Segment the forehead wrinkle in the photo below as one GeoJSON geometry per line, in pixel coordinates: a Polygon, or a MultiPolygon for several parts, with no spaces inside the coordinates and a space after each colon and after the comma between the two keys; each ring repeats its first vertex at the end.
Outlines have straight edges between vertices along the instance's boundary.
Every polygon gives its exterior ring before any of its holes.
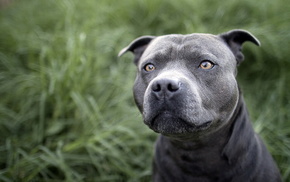
{"type": "Polygon", "coordinates": [[[142,59],[146,61],[146,60],[150,60],[161,61],[171,60],[175,59],[176,55],[176,43],[169,41],[163,41],[159,45],[157,41],[154,46],[150,47],[149,48],[144,54],[143,58],[142,59]],[[152,54],[153,53],[155,54],[152,54]]]}
{"type": "Polygon", "coordinates": [[[211,55],[218,59],[224,59],[229,56],[230,56],[231,51],[229,51],[229,48],[222,42],[220,42],[219,38],[215,36],[208,35],[204,37],[199,36],[198,33],[196,36],[195,34],[187,38],[184,46],[185,48],[186,57],[189,58],[193,56],[211,55]]]}
{"type": "Polygon", "coordinates": [[[172,58],[173,47],[171,46],[167,47],[165,47],[158,51],[153,55],[151,56],[153,57],[149,58],[157,61],[164,60],[171,60],[172,58]]]}

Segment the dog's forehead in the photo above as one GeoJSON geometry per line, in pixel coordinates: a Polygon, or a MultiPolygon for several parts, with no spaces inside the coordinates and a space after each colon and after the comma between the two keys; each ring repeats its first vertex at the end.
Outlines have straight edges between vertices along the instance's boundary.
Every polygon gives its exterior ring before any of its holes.
{"type": "Polygon", "coordinates": [[[210,44],[216,43],[221,41],[221,40],[218,36],[210,34],[195,33],[193,34],[189,34],[185,35],[177,34],[166,35],[160,36],[156,38],[156,42],[170,42],[175,43],[180,45],[191,44],[199,44],[212,43],[210,44]]]}
{"type": "Polygon", "coordinates": [[[218,57],[229,56],[229,49],[226,45],[224,41],[218,36],[210,34],[199,34],[191,34],[185,35],[175,34],[160,36],[153,40],[149,45],[144,53],[144,57],[150,57],[156,55],[156,54],[165,56],[170,53],[187,54],[195,53],[196,54],[200,53],[201,54],[205,54],[210,53],[218,57]]]}

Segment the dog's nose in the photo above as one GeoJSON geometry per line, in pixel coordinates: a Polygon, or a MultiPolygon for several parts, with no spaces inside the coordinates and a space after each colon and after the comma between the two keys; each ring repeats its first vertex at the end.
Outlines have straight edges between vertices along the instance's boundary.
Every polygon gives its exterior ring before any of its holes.
{"type": "Polygon", "coordinates": [[[154,94],[158,97],[162,97],[166,96],[170,97],[176,93],[180,88],[180,82],[178,80],[172,79],[162,78],[164,79],[161,79],[154,81],[151,88],[154,94]]]}

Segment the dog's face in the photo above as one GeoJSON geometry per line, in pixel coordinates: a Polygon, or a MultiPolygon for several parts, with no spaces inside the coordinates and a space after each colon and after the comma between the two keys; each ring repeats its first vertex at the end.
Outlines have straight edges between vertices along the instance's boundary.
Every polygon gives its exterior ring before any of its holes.
{"type": "Polygon", "coordinates": [[[237,65],[243,58],[240,49],[243,42],[247,40],[251,37],[250,41],[259,44],[257,40],[248,33],[243,31],[239,31],[248,35],[247,39],[242,40],[228,36],[233,32],[217,36],[208,34],[170,35],[155,37],[143,37],[136,40],[121,52],[121,54],[129,50],[133,51],[135,55],[135,61],[138,71],[134,86],[134,97],[137,105],[143,116],[144,121],[152,130],[165,135],[180,135],[202,131],[212,131],[226,124],[234,112],[239,96],[238,86],[235,78],[237,65]]]}

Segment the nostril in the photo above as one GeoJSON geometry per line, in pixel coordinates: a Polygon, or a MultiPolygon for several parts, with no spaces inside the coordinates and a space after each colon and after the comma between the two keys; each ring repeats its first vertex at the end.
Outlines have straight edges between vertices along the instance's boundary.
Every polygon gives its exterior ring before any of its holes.
{"type": "Polygon", "coordinates": [[[170,92],[175,92],[179,90],[180,89],[180,85],[179,81],[175,80],[167,79],[159,79],[161,80],[157,80],[152,84],[151,88],[153,92],[165,92],[163,93],[170,92]]]}
{"type": "Polygon", "coordinates": [[[152,90],[155,92],[157,92],[161,91],[161,85],[158,83],[154,83],[152,86],[152,90]]]}
{"type": "Polygon", "coordinates": [[[167,87],[168,91],[173,92],[177,91],[179,88],[179,84],[177,83],[169,83],[167,87]]]}

